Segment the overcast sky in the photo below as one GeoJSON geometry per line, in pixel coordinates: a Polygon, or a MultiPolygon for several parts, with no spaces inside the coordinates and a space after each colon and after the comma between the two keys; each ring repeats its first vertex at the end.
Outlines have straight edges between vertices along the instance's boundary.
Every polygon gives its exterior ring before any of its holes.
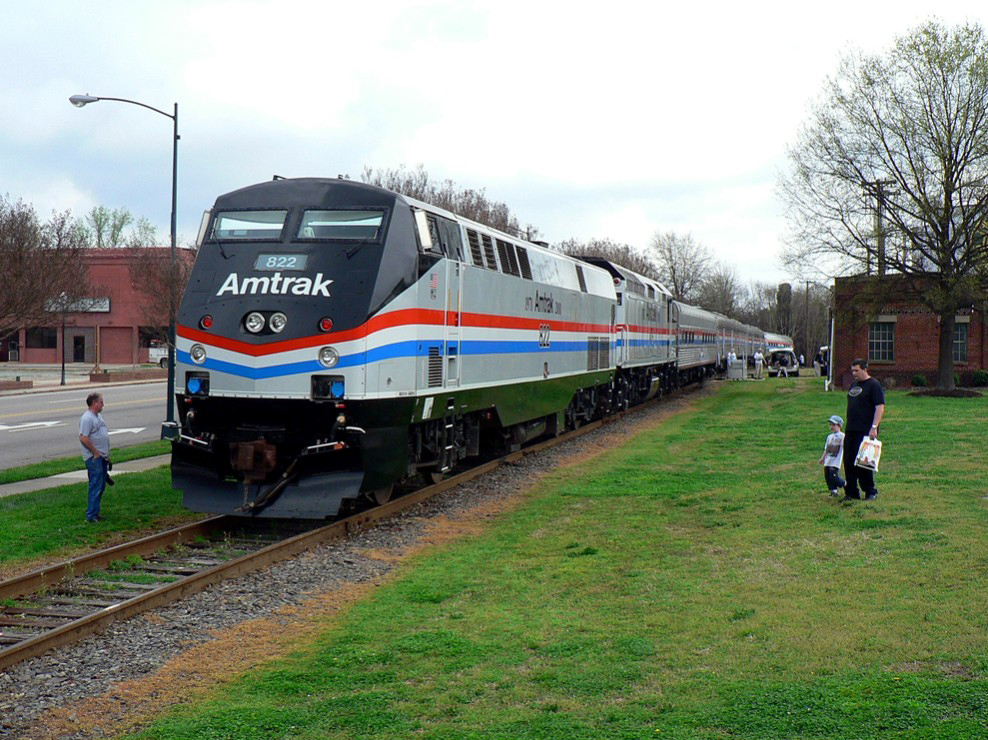
{"type": "Polygon", "coordinates": [[[179,104],[178,229],[181,243],[194,241],[202,214],[219,194],[271,178],[348,174],[357,180],[365,165],[381,168],[424,166],[433,178],[487,191],[489,198],[505,202],[523,224],[535,225],[548,242],[605,238],[644,247],[656,232],[689,232],[747,280],[777,281],[788,276],[778,257],[785,224],[775,190],[787,148],[841,57],[852,49],[882,52],[899,36],[933,15],[950,24],[988,19],[985,0],[796,3],[625,1],[476,0],[341,2],[334,0],[106,2],[0,0],[0,81],[0,192],[33,203],[42,215],[68,209],[80,216],[94,206],[123,207],[152,221],[167,241],[170,205],[172,121],[136,106],[104,101],[76,110],[67,99],[77,93],[134,99],[170,113],[179,104]]]}

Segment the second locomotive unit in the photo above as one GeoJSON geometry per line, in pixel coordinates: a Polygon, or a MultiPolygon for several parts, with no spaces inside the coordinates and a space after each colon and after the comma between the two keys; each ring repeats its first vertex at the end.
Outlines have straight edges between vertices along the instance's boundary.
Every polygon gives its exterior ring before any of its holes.
{"type": "MultiPolygon", "coordinates": [[[[604,260],[577,260],[384,189],[340,179],[277,179],[220,196],[204,224],[198,257],[180,307],[177,334],[179,428],[173,434],[172,482],[192,510],[276,517],[320,518],[334,515],[347,499],[387,500],[395,483],[419,474],[439,478],[460,460],[489,450],[511,448],[653,396],[678,382],[674,303],[661,285],[604,260]]],[[[682,371],[702,375],[703,368],[682,371]]]]}

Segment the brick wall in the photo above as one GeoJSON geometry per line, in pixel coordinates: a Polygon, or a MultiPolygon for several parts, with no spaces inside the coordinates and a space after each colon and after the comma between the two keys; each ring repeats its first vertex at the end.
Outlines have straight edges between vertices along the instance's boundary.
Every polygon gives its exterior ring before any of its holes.
{"type": "MultiPolygon", "coordinates": [[[[856,276],[835,280],[834,339],[833,358],[835,384],[843,388],[849,387],[852,380],[849,368],[852,360],[859,357],[869,358],[869,373],[884,382],[892,378],[896,387],[909,387],[915,374],[923,374],[931,386],[935,381],[938,363],[939,319],[924,307],[903,297],[909,286],[902,276],[887,276],[882,279],[881,293],[877,292],[878,279],[856,276]],[[868,335],[869,323],[878,320],[894,321],[894,361],[883,361],[868,357],[868,335]]],[[[967,362],[953,365],[962,385],[971,385],[973,372],[986,368],[986,326],[981,306],[967,306],[956,313],[968,325],[967,362]]]]}
{"type": "MultiPolygon", "coordinates": [[[[148,361],[148,347],[140,347],[140,327],[150,321],[142,309],[144,298],[140,288],[132,285],[131,266],[138,252],[130,248],[87,250],[86,259],[90,281],[93,287],[91,298],[109,299],[110,312],[85,312],[66,315],[65,340],[63,349],[60,321],[56,348],[27,348],[26,343],[26,332],[23,328],[16,333],[20,363],[61,363],[63,350],[66,362],[121,364],[136,364],[148,361]]],[[[191,253],[181,249],[179,259],[192,259],[191,253]]],[[[153,247],[148,249],[160,250],[163,255],[170,256],[170,248],[153,247]]],[[[167,316],[162,316],[159,321],[167,324],[167,316]]]]}

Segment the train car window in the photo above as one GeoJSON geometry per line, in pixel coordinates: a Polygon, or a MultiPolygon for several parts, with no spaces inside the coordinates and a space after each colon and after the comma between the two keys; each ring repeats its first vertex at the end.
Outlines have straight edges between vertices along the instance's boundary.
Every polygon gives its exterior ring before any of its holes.
{"type": "Polygon", "coordinates": [[[210,238],[214,240],[239,240],[262,239],[267,240],[280,239],[287,215],[287,210],[257,210],[253,211],[230,211],[218,212],[214,217],[210,238]]]}
{"type": "Polygon", "coordinates": [[[479,235],[475,231],[467,229],[467,234],[473,265],[480,267],[484,267],[483,254],[479,235]]]}
{"type": "Polygon", "coordinates": [[[386,214],[384,210],[372,209],[360,210],[305,210],[302,216],[297,234],[297,239],[332,240],[376,240],[380,238],[386,214]]]}
{"type": "Polygon", "coordinates": [[[481,233],[481,236],[484,248],[485,262],[487,268],[496,271],[498,268],[494,250],[493,242],[490,236],[481,233]]]}
{"type": "Polygon", "coordinates": [[[581,265],[575,265],[577,274],[577,276],[581,291],[585,293],[587,292],[587,288],[584,273],[581,265]]]}
{"type": "Polygon", "coordinates": [[[428,230],[434,250],[445,253],[446,251],[444,242],[440,235],[438,222],[435,216],[429,215],[427,218],[428,230]]]}
{"type": "Polygon", "coordinates": [[[521,275],[524,279],[531,280],[533,279],[532,272],[527,250],[523,247],[517,245],[517,254],[521,275]]]}
{"type": "Polygon", "coordinates": [[[439,218],[438,223],[442,242],[446,250],[447,256],[462,262],[465,261],[465,256],[463,251],[461,233],[459,225],[455,222],[444,218],[439,218]]]}

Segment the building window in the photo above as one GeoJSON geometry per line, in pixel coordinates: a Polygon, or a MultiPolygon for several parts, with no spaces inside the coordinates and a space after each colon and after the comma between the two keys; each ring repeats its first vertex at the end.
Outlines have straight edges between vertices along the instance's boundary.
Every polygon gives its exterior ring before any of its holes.
{"type": "Polygon", "coordinates": [[[869,324],[868,341],[868,361],[885,361],[890,362],[894,361],[894,344],[895,322],[873,322],[869,324]]]}
{"type": "Polygon", "coordinates": [[[57,348],[57,331],[55,328],[35,327],[26,329],[26,339],[25,343],[27,348],[38,349],[53,349],[57,348]]]}
{"type": "Polygon", "coordinates": [[[968,338],[968,323],[955,323],[954,328],[952,358],[954,363],[966,364],[968,361],[967,342],[968,338]]]}

